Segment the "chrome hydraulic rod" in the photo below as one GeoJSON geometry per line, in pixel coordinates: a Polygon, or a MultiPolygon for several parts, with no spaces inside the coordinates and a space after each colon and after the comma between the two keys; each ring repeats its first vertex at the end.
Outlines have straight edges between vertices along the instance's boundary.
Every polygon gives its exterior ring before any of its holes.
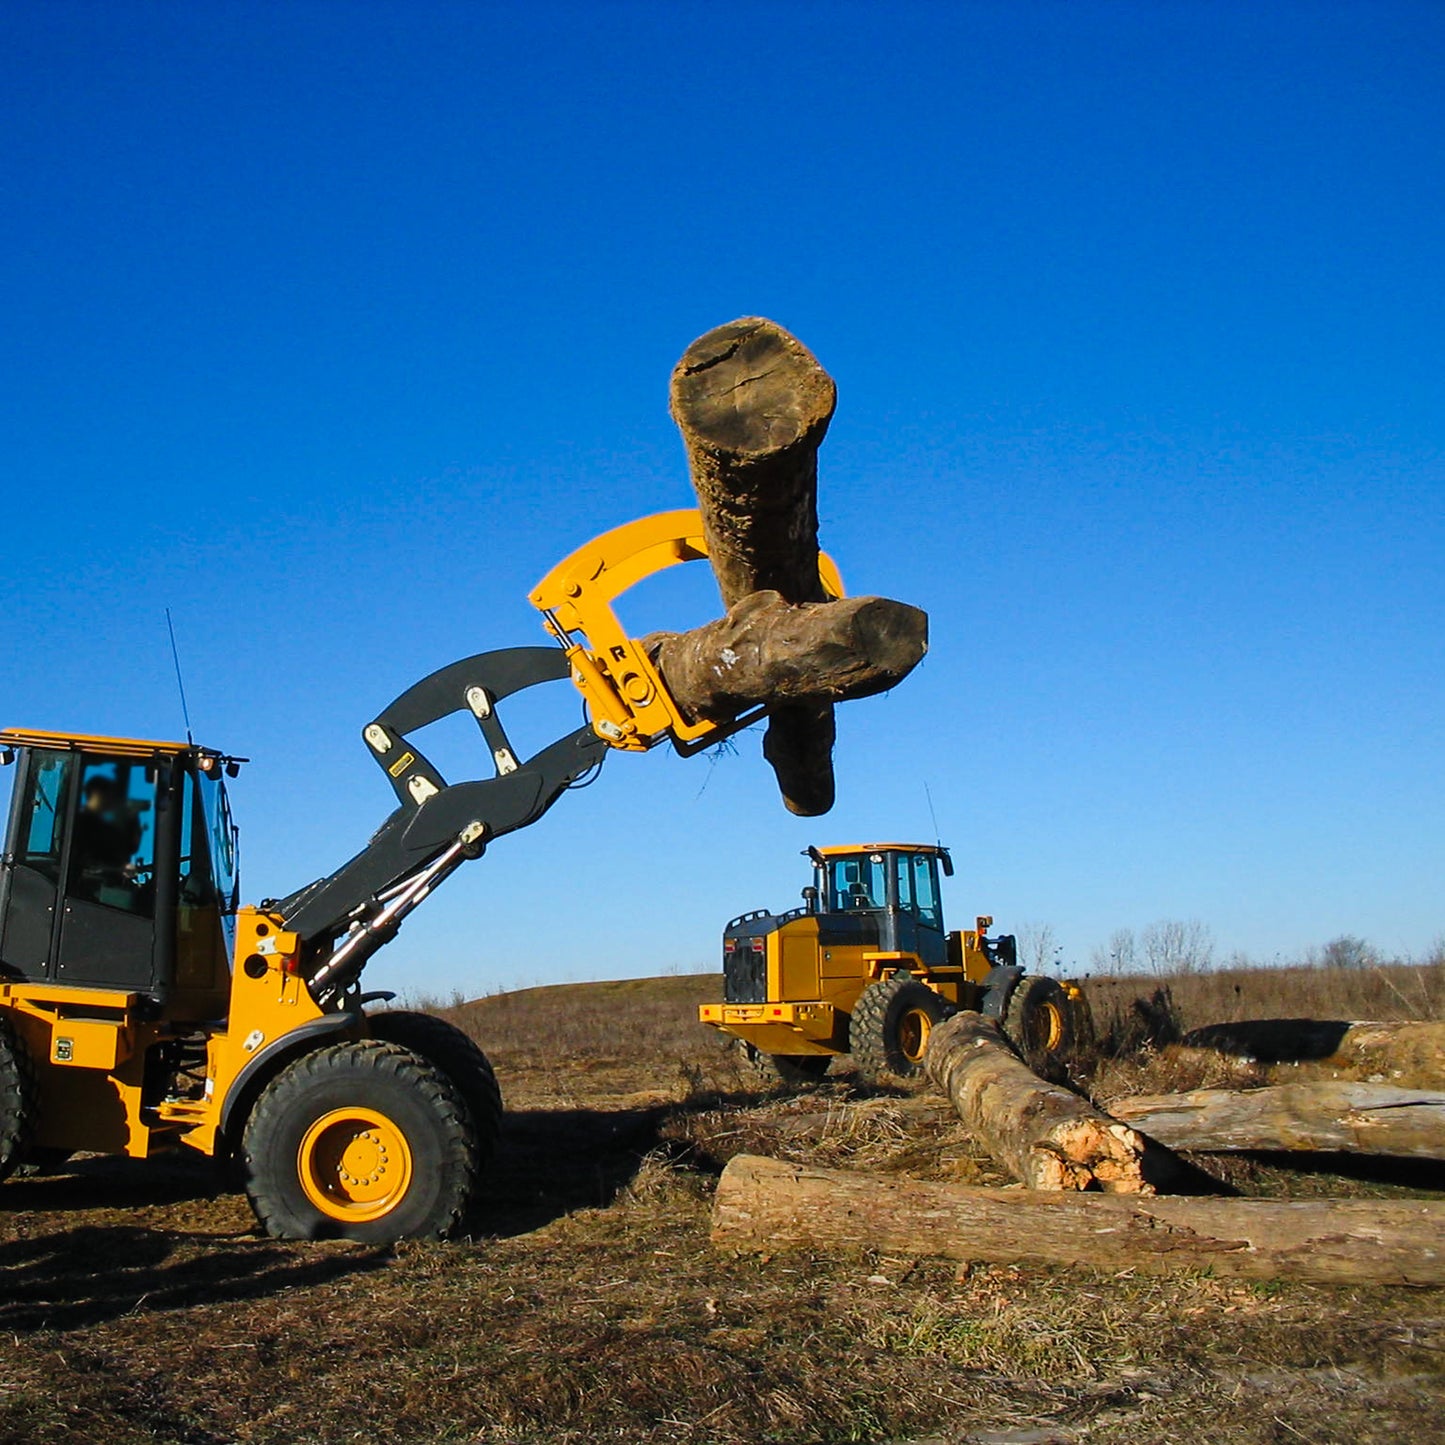
{"type": "Polygon", "coordinates": [[[473,824],[438,856],[410,879],[388,890],[385,900],[375,913],[356,922],[309,981],[310,992],[318,1002],[347,985],[371,956],[394,937],[405,917],[428,896],[433,889],[468,859],[478,856],[484,830],[481,824],[473,824]]]}

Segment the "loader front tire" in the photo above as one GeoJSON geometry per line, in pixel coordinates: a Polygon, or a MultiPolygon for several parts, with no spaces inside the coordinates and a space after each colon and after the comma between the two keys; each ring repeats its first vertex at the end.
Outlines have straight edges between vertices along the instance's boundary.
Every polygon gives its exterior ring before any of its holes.
{"type": "Polygon", "coordinates": [[[259,1222],[273,1237],[305,1239],[340,1238],[368,1242],[387,1242],[406,1237],[447,1237],[458,1227],[476,1175],[476,1147],[468,1107],[442,1070],[415,1052],[378,1039],[319,1047],[286,1067],[262,1092],[246,1124],[241,1147],[247,1192],[259,1222]]]}
{"type": "Polygon", "coordinates": [[[902,970],[887,979],[871,984],[861,993],[853,1009],[849,1032],[850,1049],[859,1072],[867,1079],[880,1082],[889,1076],[909,1079],[921,1073],[928,1040],[934,1026],[947,1016],[948,1006],[938,994],[902,970]]]}
{"type": "Polygon", "coordinates": [[[6,1178],[26,1156],[36,1119],[36,1092],[29,1058],[22,1044],[6,1020],[0,1017],[0,1181],[6,1178]]]}
{"type": "Polygon", "coordinates": [[[782,1086],[797,1088],[821,1081],[828,1072],[833,1056],[828,1054],[806,1055],[779,1055],[766,1053],[747,1041],[739,1040],[738,1049],[745,1068],[762,1083],[774,1087],[782,1086]]]}
{"type": "Polygon", "coordinates": [[[1029,975],[1020,980],[1009,999],[1002,1022],[1003,1030],[1024,1062],[1036,1073],[1044,1075],[1061,1067],[1076,1042],[1074,1009],[1066,991],[1057,981],[1043,976],[1029,975]]]}
{"type": "Polygon", "coordinates": [[[492,1066],[482,1049],[461,1029],[435,1015],[407,1010],[387,1010],[366,1016],[371,1037],[402,1046],[432,1063],[446,1075],[469,1111],[475,1139],[477,1167],[483,1167],[493,1154],[500,1129],[504,1105],[492,1066]]]}

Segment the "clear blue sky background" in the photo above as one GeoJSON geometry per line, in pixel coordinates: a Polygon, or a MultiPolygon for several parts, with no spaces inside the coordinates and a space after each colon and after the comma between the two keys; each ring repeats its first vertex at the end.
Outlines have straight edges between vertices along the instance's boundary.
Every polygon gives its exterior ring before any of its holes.
{"type": "MultiPolygon", "coordinates": [[[[1441,933],[1445,441],[1445,9],[1437,4],[293,4],[43,3],[0,8],[0,245],[4,722],[146,736],[182,731],[162,609],[173,608],[198,736],[256,759],[235,787],[250,898],[285,892],[350,856],[391,804],[357,734],[379,707],[431,668],[478,650],[544,640],[525,593],[575,544],[628,518],[692,502],[665,391],[671,365],[694,336],[739,314],[768,314],[803,338],[838,379],[841,403],[821,461],[824,538],[852,590],[898,595],[930,610],[932,653],[904,687],[840,713],[839,804],[828,819],[800,822],[782,810],[753,735],[731,756],[614,756],[598,782],[449,882],[371,968],[367,985],[444,992],[709,966],[728,916],[796,901],[806,843],[934,836],[925,787],[960,868],[947,897],[955,925],[987,910],[1006,928],[1047,922],[1080,965],[1114,928],[1198,917],[1219,946],[1272,960],[1349,931],[1391,952],[1423,953],[1441,933]]],[[[647,624],[689,625],[715,609],[705,573],[640,598],[647,624]]],[[[575,699],[560,687],[537,740],[574,726],[575,699]]]]}

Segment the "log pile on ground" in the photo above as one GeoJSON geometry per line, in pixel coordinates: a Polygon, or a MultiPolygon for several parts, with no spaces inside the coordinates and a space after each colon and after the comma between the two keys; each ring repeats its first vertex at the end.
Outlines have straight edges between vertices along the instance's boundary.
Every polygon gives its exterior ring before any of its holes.
{"type": "Polygon", "coordinates": [[[1217,1276],[1370,1284],[1445,1285],[1445,1201],[1280,1201],[1253,1199],[1187,1198],[971,1187],[816,1168],[740,1154],[729,1162],[720,1179],[713,1209],[712,1240],[720,1248],[769,1253],[790,1250],[829,1252],[872,1250],[985,1262],[1037,1261],[1152,1274],[1207,1270],[1217,1276]]]}
{"type": "Polygon", "coordinates": [[[961,1119],[989,1152],[1031,1190],[1154,1193],[1154,1185],[1145,1178],[1146,1141],[1130,1127],[1103,1114],[1074,1092],[1043,1081],[1018,1059],[994,1021],[978,1013],[964,1010],[934,1029],[929,1040],[925,1063],[928,1076],[948,1096],[961,1119]]]}
{"type": "Polygon", "coordinates": [[[804,817],[826,813],[833,805],[834,704],[889,689],[920,661],[927,647],[927,614],[905,604],[875,597],[830,601],[818,574],[817,453],[835,409],[834,381],[801,342],[770,320],[747,317],[710,331],[689,347],[672,373],[671,411],[684,439],[710,558],[729,615],[717,623],[682,634],[657,633],[645,640],[650,656],[675,700],[692,720],[731,721],[759,703],[770,708],[764,749],[789,810],[804,817]]]}
{"type": "Polygon", "coordinates": [[[1445,1285],[1445,1201],[1277,1200],[1158,1196],[1154,1184],[1167,1177],[1173,1157],[1164,1146],[1203,1151],[1222,1148],[1356,1150],[1420,1158],[1445,1158],[1445,1095],[1361,1085],[1321,1084],[1247,1090],[1213,1090],[1116,1102],[1105,1115],[1076,1094],[1040,1079],[1018,1059],[992,1020],[964,1011],[937,1027],[930,1038],[925,1067],[976,1140],[1027,1187],[999,1189],[813,1167],[743,1154],[728,1162],[714,1203],[712,1240],[720,1247],[746,1250],[881,1251],[989,1262],[1038,1261],[1153,1274],[1205,1270],[1220,1275],[1336,1283],[1445,1285]]]}

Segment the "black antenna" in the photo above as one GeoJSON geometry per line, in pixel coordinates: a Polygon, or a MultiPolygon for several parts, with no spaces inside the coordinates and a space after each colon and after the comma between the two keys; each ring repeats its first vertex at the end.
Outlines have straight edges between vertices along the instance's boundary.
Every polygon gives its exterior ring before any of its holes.
{"type": "Polygon", "coordinates": [[[928,784],[925,779],[924,790],[937,845],[941,848],[942,844],[940,834],[928,784]]]}
{"type": "Polygon", "coordinates": [[[194,746],[194,743],[174,631],[170,608],[166,607],[165,612],[178,687],[186,730],[186,734],[188,745],[194,746]]]}

